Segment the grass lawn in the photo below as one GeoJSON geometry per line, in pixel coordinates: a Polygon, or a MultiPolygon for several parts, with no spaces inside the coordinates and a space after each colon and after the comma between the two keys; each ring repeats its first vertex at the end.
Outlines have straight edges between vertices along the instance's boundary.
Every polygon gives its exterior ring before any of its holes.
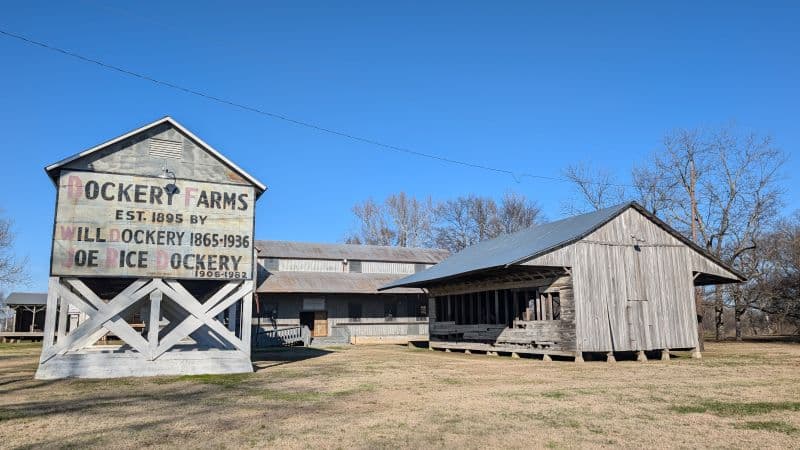
{"type": "Polygon", "coordinates": [[[509,447],[635,447],[800,448],[800,344],[781,343],[709,343],[701,361],[686,356],[663,362],[575,363],[437,352],[396,346],[337,347],[328,349],[289,349],[254,355],[257,372],[245,375],[46,381],[32,380],[40,347],[26,344],[0,344],[0,448],[79,447],[174,447],[231,448],[250,447],[303,448],[457,447],[462,448],[509,447]]]}

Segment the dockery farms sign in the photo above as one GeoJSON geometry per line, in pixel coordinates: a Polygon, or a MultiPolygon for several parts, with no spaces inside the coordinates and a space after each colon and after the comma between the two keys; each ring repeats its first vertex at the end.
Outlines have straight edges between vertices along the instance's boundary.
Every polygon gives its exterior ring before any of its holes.
{"type": "Polygon", "coordinates": [[[73,171],[63,171],[60,176],[54,233],[51,272],[52,276],[155,277],[186,279],[251,279],[253,265],[254,188],[248,186],[181,180],[174,181],[160,178],[73,171]]]}

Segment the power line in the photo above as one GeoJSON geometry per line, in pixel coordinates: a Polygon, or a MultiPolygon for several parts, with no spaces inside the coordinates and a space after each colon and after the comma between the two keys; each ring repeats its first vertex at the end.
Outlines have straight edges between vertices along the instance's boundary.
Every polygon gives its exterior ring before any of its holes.
{"type": "MultiPolygon", "coordinates": [[[[530,178],[561,182],[572,182],[564,178],[515,172],[511,170],[459,160],[438,155],[422,152],[408,148],[394,145],[318,125],[305,121],[291,118],[282,114],[266,111],[259,108],[239,103],[162,80],[95,59],[58,47],[1,29],[0,34],[20,41],[52,51],[126,75],[216,102],[300,126],[389,150],[395,151],[458,165],[509,175],[519,184],[523,178],[530,178]]],[[[605,183],[612,186],[634,187],[626,184],[605,183]]],[[[589,181],[588,184],[600,184],[589,181]]]]}

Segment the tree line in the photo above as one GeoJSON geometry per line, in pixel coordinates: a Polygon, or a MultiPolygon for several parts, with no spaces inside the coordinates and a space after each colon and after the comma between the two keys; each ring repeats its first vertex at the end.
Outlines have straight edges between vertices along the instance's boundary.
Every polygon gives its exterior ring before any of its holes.
{"type": "MultiPolygon", "coordinates": [[[[711,331],[717,339],[723,339],[731,325],[736,338],[741,339],[744,334],[785,332],[787,325],[796,334],[800,327],[800,212],[784,217],[780,216],[784,201],[782,169],[788,157],[769,137],[731,126],[702,129],[677,129],[666,134],[658,147],[643,161],[628,168],[630,181],[622,182],[613,170],[581,162],[566,167],[561,175],[569,182],[569,198],[562,203],[562,212],[569,215],[600,209],[634,199],[704,249],[746,276],[747,282],[696,289],[695,299],[700,331],[711,331]]],[[[480,241],[529,227],[546,220],[537,202],[519,193],[508,193],[498,200],[473,194],[436,202],[399,193],[388,197],[381,203],[369,199],[352,207],[358,226],[345,240],[350,243],[444,248],[454,252],[480,241]]]]}
{"type": "Polygon", "coordinates": [[[507,192],[498,201],[488,196],[469,195],[434,202],[431,198],[419,199],[402,192],[389,196],[380,203],[370,198],[355,205],[352,210],[357,222],[356,229],[346,236],[345,242],[355,244],[382,245],[409,247],[434,247],[456,252],[481,241],[523,229],[545,220],[541,209],[535,202],[518,193],[507,192]]]}

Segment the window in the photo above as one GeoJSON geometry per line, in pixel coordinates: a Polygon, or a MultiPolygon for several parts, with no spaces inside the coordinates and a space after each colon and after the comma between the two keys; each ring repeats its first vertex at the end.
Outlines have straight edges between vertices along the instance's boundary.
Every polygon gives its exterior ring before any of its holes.
{"type": "Polygon", "coordinates": [[[258,312],[258,316],[265,318],[272,318],[277,319],[278,313],[278,303],[272,303],[262,302],[260,306],[260,310],[258,312]]]}
{"type": "Polygon", "coordinates": [[[424,319],[428,317],[428,306],[427,304],[423,302],[418,305],[416,317],[419,319],[424,319]]]}
{"type": "Polygon", "coordinates": [[[407,317],[414,317],[420,320],[427,318],[428,314],[428,308],[427,299],[421,297],[410,298],[407,303],[407,317]]]}
{"type": "Polygon", "coordinates": [[[362,304],[357,302],[348,302],[348,317],[353,321],[357,322],[361,320],[362,316],[362,304]]]}
{"type": "Polygon", "coordinates": [[[397,316],[397,302],[394,300],[386,300],[384,304],[384,313],[385,319],[389,321],[394,320],[397,316]]]}

